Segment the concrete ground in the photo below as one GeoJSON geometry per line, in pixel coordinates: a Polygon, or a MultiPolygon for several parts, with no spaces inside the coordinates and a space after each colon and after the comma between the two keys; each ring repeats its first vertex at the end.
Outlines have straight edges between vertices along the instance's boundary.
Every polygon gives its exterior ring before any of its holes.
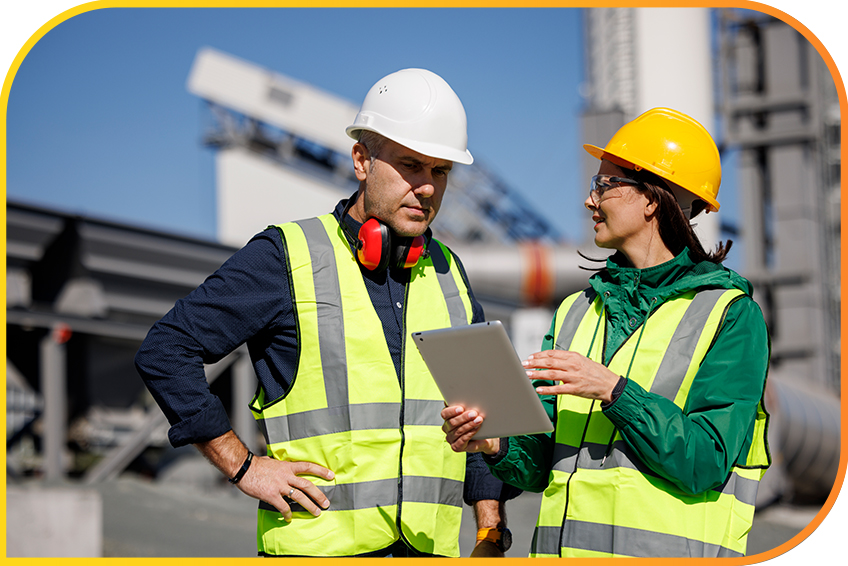
{"type": "MultiPolygon", "coordinates": [[[[211,556],[256,556],[255,533],[256,502],[230,487],[204,489],[177,484],[150,483],[126,477],[116,481],[103,483],[94,488],[101,494],[103,509],[103,555],[116,557],[211,556]]],[[[819,508],[796,508],[774,505],[757,515],[749,539],[749,555],[771,550],[789,540],[804,528],[814,517],[819,508]]],[[[525,557],[529,550],[541,495],[526,493],[507,504],[508,520],[515,542],[507,557],[525,557]]],[[[476,529],[470,509],[465,507],[460,538],[461,555],[468,557],[473,547],[476,529]]]]}
{"type": "MultiPolygon", "coordinates": [[[[255,526],[257,504],[235,488],[223,483],[215,470],[199,457],[182,459],[182,463],[169,474],[154,482],[131,474],[89,487],[68,483],[59,488],[72,492],[78,501],[82,493],[95,501],[87,508],[102,508],[102,517],[89,526],[88,530],[103,530],[97,533],[102,541],[102,557],[256,557],[255,526]]],[[[775,505],[757,514],[749,540],[749,555],[771,550],[791,539],[813,519],[819,508],[797,508],[775,505]]],[[[525,557],[529,550],[541,495],[525,493],[507,505],[509,527],[513,533],[514,543],[507,557],[525,557]]],[[[16,545],[8,547],[30,549],[31,554],[12,554],[7,556],[74,556],[73,551],[65,554],[55,548],[46,550],[50,537],[27,529],[14,529],[9,525],[6,536],[15,536],[16,545]],[[33,537],[31,542],[19,537],[33,537]]],[[[23,486],[8,484],[7,489],[7,525],[28,514],[13,506],[15,501],[22,502],[21,492],[47,490],[34,482],[23,486]]],[[[467,557],[473,548],[476,530],[470,508],[465,506],[460,539],[461,555],[467,557]]],[[[52,516],[61,523],[63,514],[72,515],[75,511],[52,507],[52,516]]],[[[79,524],[81,517],[65,516],[64,521],[75,521],[75,531],[86,533],[86,526],[79,524]]]]}

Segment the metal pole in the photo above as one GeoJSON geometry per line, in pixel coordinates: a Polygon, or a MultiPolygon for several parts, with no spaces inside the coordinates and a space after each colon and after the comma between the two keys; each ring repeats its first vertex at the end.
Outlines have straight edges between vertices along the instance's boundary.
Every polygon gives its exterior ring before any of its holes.
{"type": "Polygon", "coordinates": [[[64,459],[66,447],[67,421],[66,374],[66,344],[72,333],[67,325],[58,324],[40,343],[40,383],[45,407],[42,419],[44,429],[43,434],[43,468],[46,480],[61,480],[65,473],[64,459]]]}

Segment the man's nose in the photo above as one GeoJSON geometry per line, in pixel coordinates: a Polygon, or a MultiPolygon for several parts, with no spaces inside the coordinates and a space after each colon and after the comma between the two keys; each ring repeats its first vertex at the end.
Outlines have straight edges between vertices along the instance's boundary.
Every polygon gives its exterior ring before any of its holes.
{"type": "Polygon", "coordinates": [[[433,195],[435,191],[435,182],[432,173],[423,173],[415,179],[414,191],[417,194],[424,197],[429,197],[433,195]]]}

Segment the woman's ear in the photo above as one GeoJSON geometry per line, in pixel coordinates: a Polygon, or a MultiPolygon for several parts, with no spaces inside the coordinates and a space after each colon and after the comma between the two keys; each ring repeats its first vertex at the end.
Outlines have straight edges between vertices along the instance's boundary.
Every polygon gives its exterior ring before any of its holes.
{"type": "Polygon", "coordinates": [[[658,201],[649,201],[645,207],[645,218],[650,219],[654,215],[658,208],[658,201]]]}

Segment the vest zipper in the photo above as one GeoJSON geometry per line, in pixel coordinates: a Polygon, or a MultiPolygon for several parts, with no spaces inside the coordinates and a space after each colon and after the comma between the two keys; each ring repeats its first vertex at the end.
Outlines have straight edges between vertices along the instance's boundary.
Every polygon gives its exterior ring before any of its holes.
{"type": "Polygon", "coordinates": [[[600,467],[603,467],[606,460],[611,453],[613,448],[614,440],[617,433],[617,429],[614,425],[613,431],[608,444],[604,455],[600,464],[600,467]]]}
{"type": "MultiPolygon", "coordinates": [[[[567,519],[567,514],[569,502],[570,482],[578,470],[580,451],[584,443],[595,402],[595,400],[592,400],[587,416],[580,442],[578,447],[573,470],[569,473],[565,488],[565,503],[563,517],[561,524],[558,547],[559,551],[558,553],[560,558],[562,557],[562,539],[564,532],[567,519]]],[[[604,299],[609,296],[609,291],[603,295],[602,302],[601,314],[598,318],[586,357],[590,355],[602,320],[604,319],[603,313],[605,308],[605,303],[604,299]]],[[[602,346],[602,352],[605,351],[606,343],[606,330],[604,327],[604,340],[602,346]]]]}

